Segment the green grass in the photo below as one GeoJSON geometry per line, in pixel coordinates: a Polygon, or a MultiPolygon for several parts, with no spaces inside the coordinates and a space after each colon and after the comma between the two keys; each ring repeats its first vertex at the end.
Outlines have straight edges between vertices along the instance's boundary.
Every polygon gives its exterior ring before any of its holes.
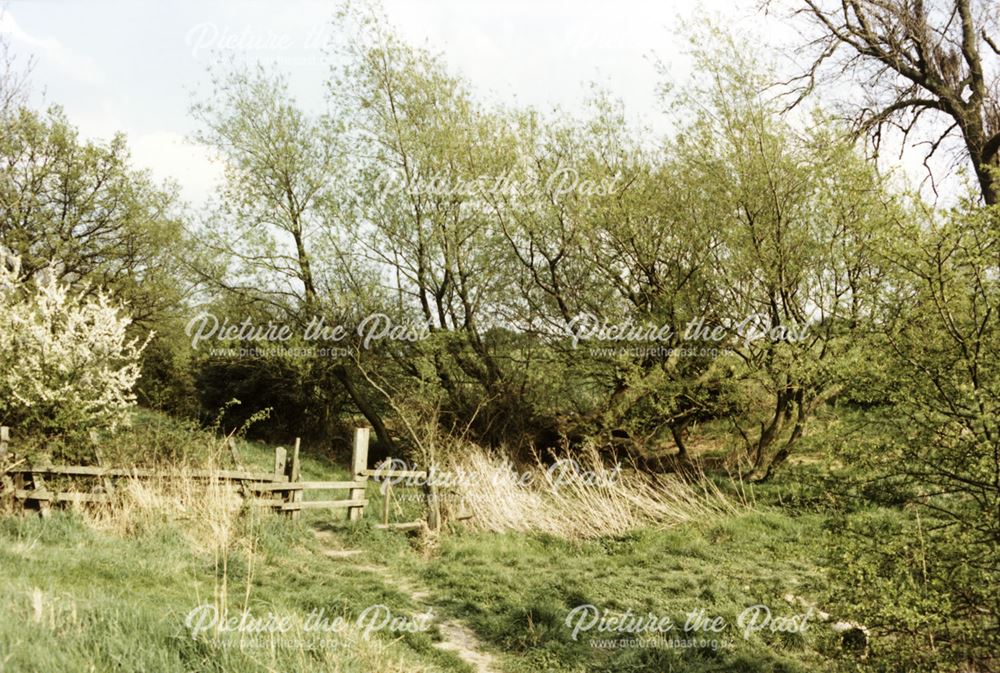
{"type": "MultiPolygon", "coordinates": [[[[300,467],[303,480],[329,480],[350,479],[347,463],[339,463],[329,456],[319,452],[316,447],[305,447],[300,450],[300,467]]],[[[242,463],[246,468],[268,472],[272,471],[274,466],[275,446],[257,441],[240,439],[236,441],[237,452],[242,463]]],[[[292,450],[292,443],[284,445],[290,460],[292,450]]]]}
{"type": "MultiPolygon", "coordinates": [[[[745,641],[733,628],[722,635],[728,643],[723,650],[654,648],[601,649],[591,641],[616,634],[585,633],[575,642],[565,621],[571,609],[584,603],[613,611],[650,612],[679,620],[698,607],[733,624],[742,609],[761,602],[784,614],[802,612],[781,599],[786,592],[816,600],[825,593],[824,580],[816,555],[823,543],[817,517],[791,519],[776,513],[750,514],[703,528],[689,527],[672,531],[638,531],[626,537],[578,543],[529,535],[458,534],[444,537],[433,555],[420,552],[403,534],[376,531],[366,524],[337,531],[332,539],[341,546],[365,551],[359,558],[331,560],[322,555],[308,528],[323,521],[298,522],[269,515],[247,525],[243,535],[255,544],[252,556],[243,549],[229,550],[226,573],[231,604],[241,607],[248,584],[251,611],[305,615],[314,608],[353,619],[366,605],[385,604],[395,613],[414,615],[420,608],[396,585],[399,579],[429,589],[436,610],[471,627],[508,671],[789,671],[830,670],[820,650],[829,645],[819,624],[802,636],[758,634],[745,641]],[[388,567],[395,581],[370,571],[371,564],[388,567]]],[[[124,538],[95,531],[74,514],[60,513],[49,519],[10,518],[0,521],[0,564],[5,570],[0,589],[0,671],[46,672],[71,670],[182,671],[334,670],[325,657],[345,655],[328,648],[309,652],[290,647],[263,654],[190,639],[183,618],[194,606],[211,601],[222,580],[217,557],[197,551],[178,530],[165,526],[124,538]],[[37,619],[33,602],[40,592],[42,609],[37,619]]],[[[388,646],[405,662],[445,670],[466,670],[455,657],[433,648],[434,631],[404,635],[388,646]]],[[[364,669],[359,653],[350,649],[345,659],[364,669]]]]}
{"type": "MultiPolygon", "coordinates": [[[[474,533],[458,529],[431,540],[373,529],[380,516],[380,494],[375,483],[369,486],[370,503],[360,524],[347,525],[342,512],[309,511],[299,520],[245,511],[228,543],[198,544],[178,522],[156,520],[119,534],[103,532],[75,513],[58,513],[50,518],[11,517],[0,520],[0,673],[83,671],[297,671],[472,671],[455,655],[436,648],[441,631],[374,635],[374,641],[345,640],[306,647],[280,641],[267,650],[226,646],[226,638],[192,640],[183,620],[196,605],[213,602],[225,585],[230,609],[303,617],[316,608],[353,621],[368,605],[387,605],[395,615],[413,616],[432,606],[437,615],[469,626],[495,659],[497,669],[508,672],[730,672],[829,671],[849,667],[830,628],[816,619],[802,634],[756,633],[744,639],[735,622],[747,607],[764,603],[778,616],[803,614],[803,606],[785,601],[789,594],[831,613],[834,619],[851,619],[830,574],[831,522],[870,518],[873,510],[829,494],[830,467],[809,460],[790,464],[773,483],[755,488],[756,508],[746,513],[666,530],[638,530],[624,536],[577,542],[538,535],[474,533]],[[581,604],[602,610],[671,617],[681,630],[687,614],[697,609],[728,624],[721,634],[700,636],[720,641],[720,647],[600,647],[604,639],[630,638],[630,634],[584,631],[575,640],[566,617],[581,604]],[[323,554],[322,546],[361,551],[357,556],[333,559],[323,554]],[[425,599],[413,598],[413,587],[428,591],[425,599]]],[[[347,476],[346,468],[307,448],[302,455],[303,478],[339,480],[347,476]]],[[[237,446],[245,465],[270,470],[274,446],[243,441],[237,446]]],[[[413,518],[420,507],[410,502],[393,519],[413,518]]],[[[901,510],[881,508],[876,516],[902,521],[901,510]]],[[[139,419],[141,424],[165,422],[149,415],[139,419]]],[[[667,638],[690,638],[684,632],[667,634],[667,638]]]]}
{"type": "Polygon", "coordinates": [[[745,641],[735,627],[738,614],[749,606],[762,603],[781,615],[801,613],[801,608],[787,604],[782,597],[789,593],[817,601],[826,589],[817,554],[823,544],[818,519],[793,520],[774,513],[750,514],[702,528],[690,526],[668,531],[637,531],[627,537],[579,543],[520,535],[464,535],[446,538],[434,563],[413,563],[409,569],[431,586],[449,612],[471,624],[480,636],[509,653],[508,671],[639,671],[662,670],[707,671],[776,671],[827,670],[825,659],[816,649],[823,637],[819,626],[804,636],[756,635],[745,641]],[[682,628],[687,614],[702,607],[707,615],[723,617],[731,627],[721,634],[723,648],[648,648],[604,649],[598,646],[602,640],[629,636],[625,634],[585,632],[575,641],[566,622],[568,612],[579,605],[592,605],[600,610],[669,616],[682,628]]]}
{"type": "MultiPolygon", "coordinates": [[[[214,554],[197,551],[176,529],[164,528],[125,538],[97,532],[72,513],[58,513],[46,520],[31,517],[0,520],[0,565],[5,569],[0,586],[0,670],[13,672],[98,671],[366,671],[384,657],[405,662],[438,670],[467,670],[455,657],[432,648],[433,632],[375,635],[387,652],[374,656],[350,642],[312,649],[279,642],[273,651],[225,647],[224,642],[191,638],[184,621],[188,612],[200,604],[213,602],[223,580],[221,564],[214,554]],[[345,665],[339,669],[330,664],[334,657],[345,665]]],[[[268,514],[243,534],[255,547],[252,554],[243,549],[228,550],[225,574],[231,608],[236,614],[246,605],[254,615],[277,614],[305,616],[314,608],[353,621],[366,606],[387,605],[395,615],[413,615],[416,609],[409,597],[383,582],[377,575],[322,556],[307,527],[268,514]],[[244,593],[249,585],[250,599],[244,605],[244,593]]]]}

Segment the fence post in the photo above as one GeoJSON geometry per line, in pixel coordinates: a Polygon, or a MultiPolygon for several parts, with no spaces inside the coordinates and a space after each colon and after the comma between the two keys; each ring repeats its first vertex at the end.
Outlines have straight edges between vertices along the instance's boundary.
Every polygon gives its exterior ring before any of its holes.
{"type": "Polygon", "coordinates": [[[273,473],[276,481],[286,474],[287,450],[283,447],[279,446],[275,448],[274,465],[273,473]]]}
{"type": "Polygon", "coordinates": [[[440,502],[438,496],[436,484],[431,483],[433,476],[428,467],[428,477],[423,489],[425,495],[428,513],[427,518],[427,523],[429,528],[434,531],[438,530],[440,526],[441,513],[440,502]]]}
{"type": "MultiPolygon", "coordinates": [[[[301,441],[299,437],[296,437],[288,470],[289,478],[289,482],[292,483],[300,481],[300,449],[301,441]]],[[[294,503],[302,502],[304,494],[302,490],[291,490],[290,501],[294,503]]],[[[297,509],[291,512],[293,520],[299,518],[302,511],[297,509]]]]}
{"type": "Polygon", "coordinates": [[[242,465],[236,443],[236,438],[231,435],[226,438],[226,444],[234,464],[237,470],[242,470],[242,465]]]}
{"type": "MultiPolygon", "coordinates": [[[[9,449],[9,428],[6,426],[0,426],[0,461],[4,460],[7,456],[9,449]]],[[[12,478],[5,473],[2,477],[2,484],[3,490],[10,492],[10,501],[12,505],[16,503],[16,499],[15,492],[18,486],[12,478]]]]}
{"type": "Polygon", "coordinates": [[[383,495],[382,522],[387,527],[389,520],[392,492],[392,484],[391,479],[387,479],[383,483],[381,488],[383,495]]]}
{"type": "MultiPolygon", "coordinates": [[[[274,452],[273,481],[278,482],[282,480],[286,474],[287,456],[287,452],[285,448],[281,446],[276,446],[274,452]]],[[[275,492],[283,503],[287,503],[291,501],[291,494],[288,490],[275,492]]]]}
{"type": "MultiPolygon", "coordinates": [[[[49,492],[43,476],[41,473],[33,472],[31,474],[32,486],[33,490],[43,492],[49,492]]],[[[49,500],[38,500],[40,518],[49,518],[51,513],[50,509],[51,505],[49,500]]]]}
{"type": "MultiPolygon", "coordinates": [[[[16,491],[25,489],[25,484],[24,473],[14,473],[13,478],[4,474],[3,483],[4,487],[10,489],[12,502],[16,505],[17,500],[16,495],[16,491]]],[[[3,425],[0,429],[0,458],[6,458],[10,448],[10,428],[3,425]]],[[[22,515],[27,505],[27,499],[22,502],[22,515]]],[[[10,459],[14,458],[12,453],[10,459]]]]}
{"type": "MultiPolygon", "coordinates": [[[[100,447],[100,442],[98,432],[94,429],[88,430],[88,437],[93,449],[97,466],[104,466],[103,456],[100,447]]],[[[115,491],[111,477],[104,476],[101,480],[102,487],[104,492],[109,498],[113,497],[115,491]]]]}
{"type": "MultiPolygon", "coordinates": [[[[95,429],[88,430],[88,436],[93,448],[97,466],[104,466],[104,461],[100,446],[100,441],[98,433],[95,429]]],[[[112,479],[105,475],[101,480],[102,487],[104,492],[110,498],[114,497],[115,491],[112,479]]]]}
{"type": "MultiPolygon", "coordinates": [[[[369,428],[355,428],[352,458],[352,478],[360,487],[350,490],[349,495],[350,500],[360,500],[365,497],[367,478],[366,474],[368,458],[369,428]]],[[[348,508],[348,521],[359,521],[363,515],[363,507],[354,506],[348,508]]]]}

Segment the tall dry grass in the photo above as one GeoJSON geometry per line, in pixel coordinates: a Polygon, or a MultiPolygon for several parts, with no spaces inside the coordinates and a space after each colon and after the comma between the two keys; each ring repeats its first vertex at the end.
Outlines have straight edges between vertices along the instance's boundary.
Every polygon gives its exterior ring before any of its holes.
{"type": "MultiPolygon", "coordinates": [[[[84,517],[97,528],[103,531],[124,536],[137,534],[159,526],[176,524],[197,548],[208,549],[226,544],[234,538],[243,507],[243,500],[236,485],[215,477],[207,478],[192,476],[196,468],[177,467],[172,469],[161,468],[162,474],[155,477],[115,479],[110,506],[100,508],[87,508],[84,517]]],[[[198,472],[205,472],[206,468],[197,468],[198,472]]]]}
{"type": "Polygon", "coordinates": [[[436,481],[444,517],[462,515],[471,528],[495,532],[538,532],[571,539],[579,539],[618,535],[639,528],[664,528],[695,522],[702,522],[741,513],[752,508],[752,495],[737,478],[731,495],[701,473],[676,474],[650,473],[634,465],[608,466],[593,445],[578,452],[565,452],[556,464],[574,466],[578,479],[536,457],[533,463],[515,466],[503,450],[489,450],[469,440],[469,426],[446,429],[440,421],[440,408],[424,400],[409,398],[402,404],[369,375],[368,381],[386,397],[411,441],[416,469],[433,468],[439,476],[436,481]]]}
{"type": "Polygon", "coordinates": [[[232,604],[249,605],[254,573],[259,556],[251,518],[262,516],[258,510],[246,505],[235,484],[216,478],[193,477],[193,468],[178,467],[165,470],[155,478],[128,478],[115,481],[113,502],[106,508],[84,510],[84,517],[95,529],[121,536],[138,536],[158,529],[178,531],[188,542],[193,552],[212,557],[214,566],[214,580],[211,602],[221,614],[226,614],[232,604]],[[230,562],[235,556],[240,556],[241,564],[245,569],[241,586],[232,587],[230,580],[230,562]]]}
{"type": "Polygon", "coordinates": [[[619,535],[638,528],[665,528],[695,522],[702,522],[740,513],[751,508],[751,497],[741,488],[729,496],[704,475],[651,474],[630,466],[612,467],[605,464],[593,447],[571,456],[567,455],[550,465],[537,460],[531,464],[516,467],[504,454],[464,442],[460,449],[449,451],[444,470],[450,474],[448,486],[467,513],[472,514],[469,525],[475,529],[493,531],[539,532],[572,539],[619,535]]]}

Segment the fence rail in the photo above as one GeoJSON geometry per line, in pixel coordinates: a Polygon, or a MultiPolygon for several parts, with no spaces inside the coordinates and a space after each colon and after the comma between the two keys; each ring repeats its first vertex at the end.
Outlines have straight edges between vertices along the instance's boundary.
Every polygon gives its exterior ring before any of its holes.
{"type": "MultiPolygon", "coordinates": [[[[128,479],[156,480],[191,479],[227,482],[233,486],[233,496],[255,506],[298,517],[303,510],[346,510],[347,521],[360,521],[369,502],[365,492],[370,481],[384,479],[427,478],[427,472],[419,470],[381,470],[368,468],[369,428],[356,428],[354,435],[350,479],[337,481],[305,481],[301,479],[300,460],[300,440],[296,439],[290,452],[283,447],[275,448],[274,465],[272,472],[245,470],[197,470],[178,472],[150,468],[62,465],[21,465],[23,461],[11,460],[9,428],[0,426],[0,458],[13,465],[0,473],[0,494],[20,504],[22,510],[37,510],[45,518],[53,505],[111,505],[114,501],[117,482],[128,479]],[[322,499],[305,499],[305,492],[321,492],[322,499]],[[46,482],[46,477],[59,483],[58,489],[46,482]]],[[[389,510],[392,499],[392,482],[384,482],[383,487],[382,522],[375,527],[396,530],[414,530],[425,526],[424,521],[389,522],[389,510]]],[[[426,525],[437,529],[440,517],[435,488],[424,487],[428,513],[426,525]]]]}
{"type": "MultiPolygon", "coordinates": [[[[195,470],[175,472],[151,468],[63,465],[15,465],[3,471],[2,490],[24,509],[36,509],[46,517],[52,504],[112,504],[115,492],[115,482],[127,479],[158,480],[189,479],[226,482],[233,486],[234,496],[252,505],[285,513],[295,518],[304,509],[346,509],[349,520],[359,520],[368,502],[365,495],[368,478],[360,475],[349,481],[302,481],[300,477],[300,440],[296,439],[294,447],[289,451],[282,447],[275,448],[274,469],[270,472],[241,469],[231,470],[195,470]],[[325,499],[305,500],[305,491],[324,491],[325,499]],[[47,478],[60,484],[57,489],[47,482],[47,478]],[[338,491],[343,492],[344,498],[336,498],[338,491]]],[[[354,464],[366,463],[368,434],[364,428],[356,430],[354,464]]],[[[3,426],[0,430],[0,457],[7,457],[9,452],[9,429],[3,426]]]]}
{"type": "MultiPolygon", "coordinates": [[[[175,478],[179,474],[166,471],[146,468],[109,468],[93,466],[53,465],[41,465],[26,467],[16,467],[5,471],[11,475],[22,474],[60,476],[95,477],[165,478],[175,478]]],[[[195,470],[181,473],[184,477],[198,479],[217,479],[223,481],[248,481],[274,482],[287,484],[289,480],[286,475],[276,475],[271,473],[230,470],[195,470]]]]}

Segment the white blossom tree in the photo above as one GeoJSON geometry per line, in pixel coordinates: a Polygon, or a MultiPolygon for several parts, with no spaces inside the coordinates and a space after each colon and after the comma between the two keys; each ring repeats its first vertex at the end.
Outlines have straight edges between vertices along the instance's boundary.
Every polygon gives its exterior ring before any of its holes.
{"type": "Polygon", "coordinates": [[[132,389],[140,375],[140,356],[147,343],[126,336],[132,319],[105,294],[77,291],[56,280],[54,274],[40,274],[32,280],[19,279],[20,258],[8,256],[0,264],[0,422],[30,431],[61,435],[96,427],[112,429],[129,421],[128,410],[136,402],[132,389]]]}

